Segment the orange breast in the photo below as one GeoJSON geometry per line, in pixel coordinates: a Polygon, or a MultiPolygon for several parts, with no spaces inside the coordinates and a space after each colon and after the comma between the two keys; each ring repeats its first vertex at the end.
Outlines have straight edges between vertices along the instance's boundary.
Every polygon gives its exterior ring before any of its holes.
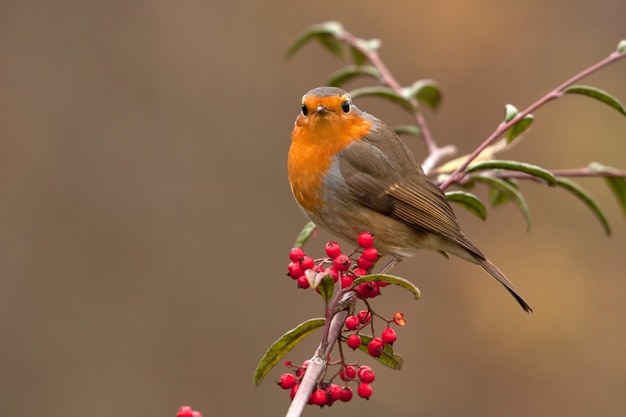
{"type": "Polygon", "coordinates": [[[317,213],[324,206],[323,195],[323,180],[331,167],[335,155],[355,140],[360,140],[369,133],[372,122],[356,114],[344,115],[331,114],[322,116],[317,115],[306,118],[300,115],[296,121],[291,137],[292,141],[288,157],[288,175],[293,195],[300,206],[309,212],[317,213]]]}

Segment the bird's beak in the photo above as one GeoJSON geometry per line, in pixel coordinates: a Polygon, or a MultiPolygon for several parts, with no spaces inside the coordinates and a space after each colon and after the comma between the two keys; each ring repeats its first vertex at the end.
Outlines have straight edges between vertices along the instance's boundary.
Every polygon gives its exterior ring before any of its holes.
{"type": "Polygon", "coordinates": [[[316,108],[316,112],[321,115],[328,114],[329,112],[328,108],[324,106],[320,105],[316,108]]]}

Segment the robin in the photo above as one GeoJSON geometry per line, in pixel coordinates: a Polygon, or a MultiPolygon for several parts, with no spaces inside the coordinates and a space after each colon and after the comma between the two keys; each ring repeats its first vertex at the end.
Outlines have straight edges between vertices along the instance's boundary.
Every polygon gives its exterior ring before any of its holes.
{"type": "Polygon", "coordinates": [[[301,111],[295,122],[288,157],[288,175],[292,192],[297,202],[311,221],[331,233],[349,241],[355,241],[361,232],[368,231],[374,234],[379,252],[392,257],[391,262],[383,269],[387,270],[422,248],[435,250],[445,254],[449,253],[480,266],[505,287],[528,313],[533,313],[530,306],[506,277],[461,231],[457,220],[442,190],[426,176],[410,150],[393,130],[381,120],[357,108],[346,91],[332,87],[318,87],[303,95],[301,111]]]}

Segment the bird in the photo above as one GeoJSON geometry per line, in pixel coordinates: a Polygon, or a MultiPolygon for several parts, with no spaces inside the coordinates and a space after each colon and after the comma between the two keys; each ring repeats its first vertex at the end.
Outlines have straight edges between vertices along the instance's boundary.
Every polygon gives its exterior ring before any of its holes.
{"type": "Polygon", "coordinates": [[[428,249],[455,256],[479,266],[505,287],[527,313],[533,314],[532,308],[511,282],[462,232],[456,217],[444,193],[424,172],[409,148],[387,124],[374,116],[363,111],[353,104],[351,95],[340,88],[325,86],[312,89],[303,96],[300,111],[294,123],[287,161],[288,178],[292,193],[297,203],[311,221],[331,234],[349,241],[356,241],[360,233],[366,231],[375,235],[376,247],[382,255],[391,255],[391,262],[382,269],[387,270],[415,254],[419,249],[428,249]]]}

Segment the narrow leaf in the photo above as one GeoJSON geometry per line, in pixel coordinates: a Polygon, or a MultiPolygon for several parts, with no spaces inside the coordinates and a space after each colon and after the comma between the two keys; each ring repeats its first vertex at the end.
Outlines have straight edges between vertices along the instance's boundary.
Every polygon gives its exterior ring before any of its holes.
{"type": "Polygon", "coordinates": [[[352,98],[367,96],[376,96],[388,99],[401,105],[407,110],[412,113],[416,112],[417,110],[413,104],[408,100],[390,88],[386,87],[378,86],[372,87],[364,87],[356,89],[351,91],[352,98]]]}
{"type": "Polygon", "coordinates": [[[579,85],[575,85],[567,88],[563,91],[564,93],[575,94],[579,94],[587,96],[593,98],[602,102],[610,106],[622,114],[626,116],[626,110],[619,100],[608,93],[602,90],[598,89],[594,87],[579,85]]]}
{"type": "Polygon", "coordinates": [[[351,79],[362,75],[369,76],[378,79],[380,75],[379,71],[375,67],[371,66],[364,66],[350,65],[340,69],[332,74],[327,82],[327,85],[332,86],[337,86],[337,87],[351,79]]]}
{"type": "MultiPolygon", "coordinates": [[[[372,357],[383,365],[391,369],[396,370],[400,370],[403,364],[403,357],[400,355],[393,352],[392,346],[385,344],[382,352],[380,357],[372,357]]],[[[360,335],[361,339],[361,344],[358,349],[370,355],[368,351],[367,346],[372,339],[370,336],[364,335],[360,335]]]]}
{"type": "Polygon", "coordinates": [[[451,191],[445,193],[447,200],[458,204],[466,209],[483,220],[487,219],[486,218],[487,212],[485,207],[478,197],[473,194],[467,192],[461,191],[451,191]]]}
{"type": "MultiPolygon", "coordinates": [[[[604,178],[609,188],[614,195],[617,200],[619,205],[622,210],[624,215],[626,216],[626,180],[622,177],[616,177],[608,175],[602,178],[604,178]]],[[[606,166],[596,162],[592,162],[594,163],[589,164],[589,168],[601,173],[605,173],[609,174],[612,173],[620,171],[612,167],[606,166]]]]}
{"type": "Polygon", "coordinates": [[[334,34],[330,33],[323,33],[316,36],[322,46],[330,52],[338,57],[343,57],[343,51],[342,44],[338,38],[334,34]]]}
{"type": "Polygon", "coordinates": [[[421,138],[422,137],[422,133],[420,128],[414,125],[397,125],[399,126],[394,126],[393,129],[397,134],[410,134],[421,138]]]}
{"type": "Polygon", "coordinates": [[[491,207],[495,208],[499,207],[507,203],[511,202],[511,199],[508,194],[504,193],[498,189],[490,186],[489,191],[489,196],[491,207]]]}
{"type": "Polygon", "coordinates": [[[618,202],[621,207],[624,216],[626,216],[626,181],[624,178],[616,177],[610,177],[608,176],[604,178],[607,184],[613,193],[618,202]]]}
{"type": "Polygon", "coordinates": [[[354,64],[357,66],[361,66],[363,64],[367,61],[367,57],[358,49],[354,47],[350,47],[350,49],[354,64]]]}
{"type": "Polygon", "coordinates": [[[510,143],[516,138],[528,129],[534,120],[534,116],[532,114],[528,114],[512,126],[506,131],[506,135],[507,143],[510,143]]]}
{"type": "Polygon", "coordinates": [[[290,46],[287,51],[286,56],[289,59],[307,43],[313,39],[318,39],[325,47],[330,48],[333,53],[338,53],[332,49],[335,48],[339,45],[339,50],[341,50],[340,44],[338,44],[338,36],[343,30],[341,23],[331,21],[325,23],[312,25],[297,36],[293,43],[290,46]],[[329,36],[333,38],[337,41],[335,44],[323,44],[329,40],[325,38],[329,36]]]}
{"type": "Polygon", "coordinates": [[[531,226],[531,220],[528,206],[522,194],[514,183],[499,178],[481,175],[471,176],[474,180],[483,182],[493,187],[506,194],[517,205],[525,219],[527,224],[527,230],[530,230],[531,226]]]}
{"type": "Polygon", "coordinates": [[[317,226],[313,222],[309,221],[304,227],[301,231],[296,240],[293,247],[302,248],[304,245],[314,234],[317,226]]]}
{"type": "Polygon", "coordinates": [[[438,108],[442,101],[442,96],[439,85],[436,81],[427,79],[417,81],[409,87],[403,89],[403,92],[406,97],[411,97],[416,99],[420,102],[434,110],[438,108]]]}
{"type": "Polygon", "coordinates": [[[368,282],[386,282],[390,284],[397,285],[410,291],[414,295],[415,299],[419,299],[420,295],[420,291],[416,286],[406,279],[395,276],[383,274],[372,274],[359,277],[353,281],[352,286],[353,288],[360,284],[368,282]]]}
{"type": "Polygon", "coordinates": [[[577,183],[564,177],[556,177],[557,181],[557,186],[561,187],[572,193],[584,203],[591,210],[601,223],[608,237],[611,233],[610,225],[604,213],[590,193],[589,193],[581,186],[577,183]]]}
{"type": "Polygon", "coordinates": [[[556,185],[556,180],[553,174],[549,171],[536,165],[516,161],[504,160],[491,160],[489,161],[483,161],[470,165],[466,170],[467,173],[483,170],[500,169],[522,172],[544,180],[551,186],[556,185]]]}
{"type": "Polygon", "coordinates": [[[289,331],[279,338],[267,351],[259,363],[255,371],[253,381],[256,386],[259,386],[263,379],[276,363],[282,359],[287,353],[308,335],[318,328],[324,326],[326,319],[319,318],[308,320],[289,331]]]}

